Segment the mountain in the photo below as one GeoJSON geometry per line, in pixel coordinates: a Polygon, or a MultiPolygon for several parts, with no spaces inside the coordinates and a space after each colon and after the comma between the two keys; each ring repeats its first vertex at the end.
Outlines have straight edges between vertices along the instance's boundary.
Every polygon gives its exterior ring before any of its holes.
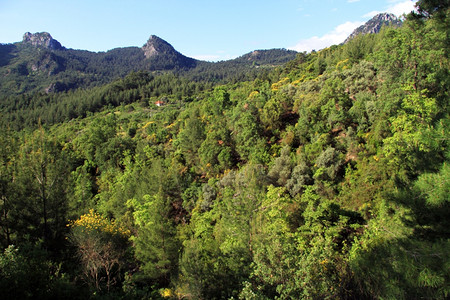
{"type": "Polygon", "coordinates": [[[24,34],[23,39],[23,43],[27,43],[30,44],[34,46],[38,46],[53,50],[62,50],[64,49],[60,43],[56,40],[52,38],[52,37],[49,33],[45,32],[40,33],[32,34],[28,32],[24,34]]]}
{"type": "Polygon", "coordinates": [[[146,58],[149,58],[161,55],[171,55],[175,54],[175,55],[179,54],[173,47],[172,45],[160,38],[152,34],[146,44],[142,47],[142,49],[146,58]]]}
{"type": "Polygon", "coordinates": [[[147,42],[141,47],[131,47],[117,48],[104,52],[93,52],[82,50],[67,49],[47,32],[33,33],[25,33],[21,42],[10,44],[0,44],[0,95],[21,94],[31,92],[56,92],[102,85],[110,82],[119,77],[123,77],[133,71],[170,72],[187,76],[195,80],[205,80],[215,82],[223,82],[236,77],[243,79],[243,74],[262,66],[271,67],[282,64],[295,58],[297,52],[280,49],[254,51],[235,60],[217,63],[206,62],[187,57],[174,49],[172,45],[155,35],[151,35],[147,42]]]}
{"type": "Polygon", "coordinates": [[[373,34],[379,32],[383,26],[394,26],[398,27],[402,25],[402,21],[393,14],[389,13],[380,13],[375,16],[364,24],[359,27],[353,31],[350,35],[344,42],[344,44],[358,35],[363,34],[373,34]]]}
{"type": "Polygon", "coordinates": [[[195,67],[196,63],[194,59],[188,58],[175,51],[172,46],[158,37],[152,36],[142,48],[136,47],[117,48],[104,52],[93,52],[81,50],[67,49],[63,46],[48,33],[44,32],[32,34],[28,32],[24,34],[22,42],[0,45],[0,91],[1,95],[18,94],[34,91],[62,91],[82,87],[87,87],[105,84],[118,77],[122,77],[133,71],[144,70],[152,71],[171,70],[177,70],[195,67]]]}
{"type": "Polygon", "coordinates": [[[271,49],[269,50],[257,50],[253,51],[235,59],[234,61],[245,62],[253,62],[257,64],[283,64],[293,59],[297,55],[297,51],[282,49],[271,49]]]}
{"type": "Polygon", "coordinates": [[[197,65],[197,61],[195,59],[187,57],[183,55],[174,49],[173,46],[164,40],[152,34],[149,39],[145,45],[141,48],[147,61],[147,65],[150,70],[164,70],[185,69],[189,69],[193,68],[197,65]]]}

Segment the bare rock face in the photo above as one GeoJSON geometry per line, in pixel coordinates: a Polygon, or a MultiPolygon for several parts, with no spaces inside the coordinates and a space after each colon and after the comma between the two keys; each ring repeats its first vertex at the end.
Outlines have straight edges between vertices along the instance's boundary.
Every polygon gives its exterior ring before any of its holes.
{"type": "Polygon", "coordinates": [[[43,47],[52,50],[61,50],[65,48],[56,40],[52,38],[50,34],[46,32],[36,33],[33,34],[29,32],[28,32],[24,34],[23,39],[23,43],[31,44],[31,45],[39,47],[43,47]]]}
{"type": "Polygon", "coordinates": [[[398,27],[402,25],[402,21],[393,14],[389,13],[380,13],[375,16],[367,22],[353,31],[353,33],[345,40],[344,44],[358,35],[363,34],[373,34],[379,32],[383,26],[393,26],[398,27]]]}
{"type": "Polygon", "coordinates": [[[173,48],[174,47],[162,39],[154,35],[151,35],[149,39],[145,45],[142,48],[146,57],[146,58],[150,58],[156,56],[160,54],[171,54],[176,53],[176,50],[173,48]]]}
{"type": "Polygon", "coordinates": [[[251,52],[249,57],[248,60],[256,60],[260,59],[261,55],[260,51],[256,50],[252,52],[251,52]]]}

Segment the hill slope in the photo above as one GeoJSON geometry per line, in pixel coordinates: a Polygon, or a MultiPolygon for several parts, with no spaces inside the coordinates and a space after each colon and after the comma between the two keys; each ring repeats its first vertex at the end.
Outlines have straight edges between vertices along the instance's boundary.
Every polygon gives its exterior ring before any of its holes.
{"type": "Polygon", "coordinates": [[[447,28],[434,18],[425,21],[407,20],[405,26],[383,30],[377,35],[361,35],[345,44],[310,53],[303,53],[280,69],[272,70],[252,81],[238,82],[205,89],[185,77],[168,74],[155,76],[147,72],[136,72],[102,87],[68,92],[16,96],[7,115],[0,101],[0,158],[0,299],[88,299],[448,299],[450,274],[448,255],[450,251],[450,179],[449,59],[447,55],[447,28]],[[12,124],[24,124],[36,115],[35,130],[14,130],[12,124]],[[165,105],[155,106],[156,99],[165,105]]]}

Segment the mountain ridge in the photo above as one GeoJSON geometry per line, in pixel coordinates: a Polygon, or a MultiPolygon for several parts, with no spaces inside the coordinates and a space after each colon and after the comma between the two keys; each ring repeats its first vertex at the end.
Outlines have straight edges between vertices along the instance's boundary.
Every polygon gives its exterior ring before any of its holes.
{"type": "Polygon", "coordinates": [[[188,57],[177,51],[170,43],[155,35],[151,35],[145,44],[141,48],[136,46],[111,49],[105,52],[96,52],[67,48],[62,45],[47,32],[30,33],[26,32],[23,37],[23,41],[10,44],[0,44],[0,93],[4,95],[19,94],[38,91],[45,92],[54,92],[65,91],[78,88],[86,88],[108,83],[119,77],[123,77],[133,71],[167,72],[180,73],[189,76],[194,80],[205,80],[215,82],[221,82],[233,77],[243,77],[239,74],[244,74],[261,66],[273,67],[284,63],[295,58],[297,52],[283,49],[257,50],[258,55],[254,55],[248,60],[243,59],[247,54],[232,60],[217,62],[207,62],[188,57]]]}
{"type": "Polygon", "coordinates": [[[379,13],[366,22],[362,25],[355,29],[346,39],[343,43],[344,44],[357,36],[361,34],[374,34],[379,32],[383,26],[394,26],[398,27],[402,25],[402,20],[398,18],[392,13],[379,13]]]}

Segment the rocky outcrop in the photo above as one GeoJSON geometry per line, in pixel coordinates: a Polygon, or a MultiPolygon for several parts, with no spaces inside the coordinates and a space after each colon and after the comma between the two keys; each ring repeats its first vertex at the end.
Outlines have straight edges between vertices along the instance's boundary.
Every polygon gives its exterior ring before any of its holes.
{"type": "Polygon", "coordinates": [[[159,54],[173,54],[177,53],[173,46],[168,43],[162,39],[154,35],[151,35],[149,39],[145,45],[142,48],[147,59],[158,55],[159,54]]]}
{"type": "Polygon", "coordinates": [[[164,40],[154,35],[151,35],[146,44],[141,48],[144,53],[146,59],[145,63],[149,64],[149,70],[165,70],[186,69],[190,69],[195,67],[197,63],[195,59],[187,57],[175,50],[173,46],[164,40]]]}
{"type": "Polygon", "coordinates": [[[23,39],[23,43],[28,44],[30,44],[37,47],[43,47],[52,50],[63,50],[64,48],[57,40],[53,39],[51,35],[50,34],[46,32],[36,33],[33,34],[29,32],[28,32],[24,34],[23,39]]]}
{"type": "Polygon", "coordinates": [[[383,26],[394,26],[398,27],[402,25],[402,21],[393,14],[389,13],[382,13],[375,16],[363,25],[354,30],[352,34],[344,41],[344,44],[358,35],[363,34],[373,34],[379,32],[383,26]]]}

